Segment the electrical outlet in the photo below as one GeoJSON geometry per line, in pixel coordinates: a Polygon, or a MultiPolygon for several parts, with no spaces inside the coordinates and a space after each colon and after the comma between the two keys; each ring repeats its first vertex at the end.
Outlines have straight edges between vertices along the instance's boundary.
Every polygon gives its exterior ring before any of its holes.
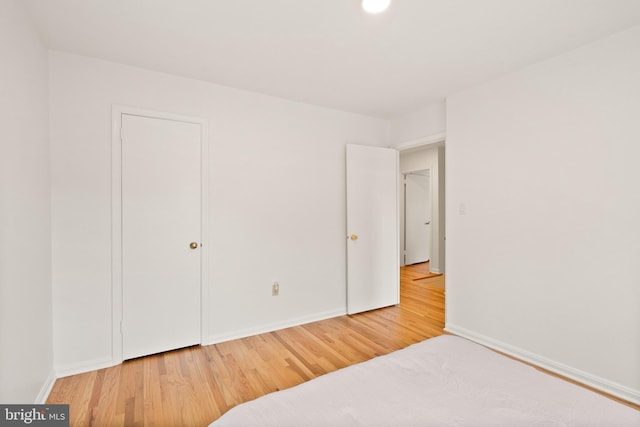
{"type": "Polygon", "coordinates": [[[278,296],[279,294],[279,286],[278,282],[274,282],[272,286],[272,296],[278,296]]]}

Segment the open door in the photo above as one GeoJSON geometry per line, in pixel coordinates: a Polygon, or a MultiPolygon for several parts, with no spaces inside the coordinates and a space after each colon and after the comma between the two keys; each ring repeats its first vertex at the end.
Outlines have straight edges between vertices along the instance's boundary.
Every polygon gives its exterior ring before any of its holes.
{"type": "Polygon", "coordinates": [[[397,304],[399,303],[398,180],[398,152],[393,149],[347,144],[346,150],[347,212],[347,313],[351,314],[397,304]]]}

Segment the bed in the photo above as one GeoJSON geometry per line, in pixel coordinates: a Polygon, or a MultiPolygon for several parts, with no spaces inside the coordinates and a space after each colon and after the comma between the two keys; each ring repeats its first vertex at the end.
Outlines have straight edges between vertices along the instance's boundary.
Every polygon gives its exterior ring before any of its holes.
{"type": "Polygon", "coordinates": [[[549,375],[462,338],[444,335],[415,344],[402,350],[327,374],[292,388],[272,393],[233,408],[210,425],[214,427],[263,427],[404,426],[525,426],[640,427],[640,412],[583,388],[549,375]]]}

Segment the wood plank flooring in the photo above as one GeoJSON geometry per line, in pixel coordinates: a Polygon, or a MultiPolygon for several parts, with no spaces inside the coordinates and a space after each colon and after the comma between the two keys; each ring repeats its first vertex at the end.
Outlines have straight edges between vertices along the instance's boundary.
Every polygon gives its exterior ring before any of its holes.
{"type": "Polygon", "coordinates": [[[349,316],[344,316],[233,341],[207,346],[198,346],[128,361],[118,366],[59,379],[55,383],[47,403],[70,403],[70,425],[75,426],[205,426],[236,405],[274,391],[288,388],[329,372],[385,354],[443,333],[444,321],[444,276],[432,278],[433,282],[415,283],[414,279],[424,277],[429,266],[422,264],[403,268],[401,272],[401,304],[395,306],[349,316]]]}
{"type": "MultiPolygon", "coordinates": [[[[444,320],[444,275],[420,281],[428,272],[428,265],[421,264],[401,268],[401,304],[395,306],[349,316],[344,316],[214,345],[193,347],[128,361],[118,366],[64,378],[57,379],[47,403],[70,403],[70,426],[205,426],[236,405],[274,391],[291,387],[329,372],[391,352],[428,338],[443,334],[444,320]]],[[[614,399],[640,411],[640,406],[614,399]]]]}

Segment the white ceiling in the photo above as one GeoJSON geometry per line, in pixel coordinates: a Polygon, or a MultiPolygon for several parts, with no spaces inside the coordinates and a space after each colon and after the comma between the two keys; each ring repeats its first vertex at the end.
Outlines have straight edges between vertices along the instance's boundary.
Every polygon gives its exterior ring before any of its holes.
{"type": "Polygon", "coordinates": [[[313,104],[384,118],[392,118],[411,112],[464,88],[582,45],[640,23],[640,0],[393,0],[390,9],[382,15],[368,15],[360,9],[360,0],[25,0],[45,42],[50,48],[132,65],[313,104]]]}

